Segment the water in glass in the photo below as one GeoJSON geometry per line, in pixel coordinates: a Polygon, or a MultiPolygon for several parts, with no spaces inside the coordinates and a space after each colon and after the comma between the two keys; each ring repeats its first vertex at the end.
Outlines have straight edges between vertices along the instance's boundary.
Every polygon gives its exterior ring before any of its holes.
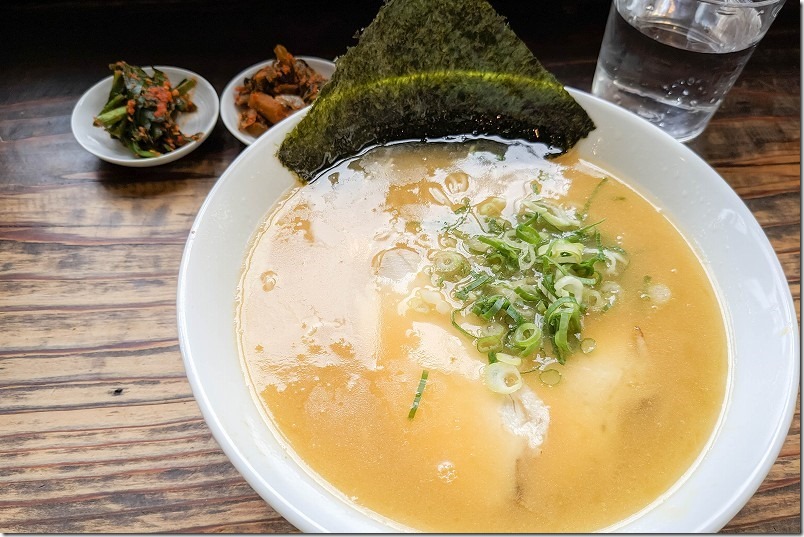
{"type": "Polygon", "coordinates": [[[714,9],[708,3],[703,10],[700,2],[670,1],[642,2],[614,0],[609,16],[593,84],[593,93],[630,110],[650,121],[681,141],[689,140],[700,134],[738,77],[759,41],[763,29],[758,11],[744,4],[730,9],[714,9]]]}

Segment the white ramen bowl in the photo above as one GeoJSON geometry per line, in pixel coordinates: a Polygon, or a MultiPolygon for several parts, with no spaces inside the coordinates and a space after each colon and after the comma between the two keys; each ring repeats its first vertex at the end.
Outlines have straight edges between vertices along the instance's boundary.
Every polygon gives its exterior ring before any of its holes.
{"type": "MultiPolygon", "coordinates": [[[[575,90],[569,90],[596,122],[597,128],[577,146],[581,156],[622,179],[663,210],[695,249],[710,274],[724,309],[730,341],[730,369],[726,403],[719,424],[705,452],[673,488],[641,512],[605,530],[646,533],[715,532],[724,526],[754,494],[777,458],[793,417],[799,378],[799,340],[798,325],[789,288],[779,262],[767,238],[750,211],[721,177],[693,152],[651,124],[607,102],[575,90]]],[[[255,491],[292,524],[303,531],[362,532],[396,531],[404,528],[352,504],[330,486],[312,475],[273,429],[258,406],[241,367],[234,322],[236,292],[250,240],[275,201],[297,180],[274,156],[280,143],[302,116],[302,112],[283,121],[246,149],[221,176],[200,210],[189,237],[181,264],[178,291],[178,323],[180,344],[193,393],[216,440],[255,491]]]]}

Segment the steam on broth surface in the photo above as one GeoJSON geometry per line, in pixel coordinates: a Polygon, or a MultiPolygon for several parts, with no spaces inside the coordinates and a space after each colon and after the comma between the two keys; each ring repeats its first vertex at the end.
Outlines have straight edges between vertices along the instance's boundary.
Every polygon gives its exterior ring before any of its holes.
{"type": "Polygon", "coordinates": [[[237,319],[244,368],[268,416],[296,454],[316,473],[355,503],[409,527],[426,531],[495,532],[581,532],[601,529],[638,512],[670,488],[701,454],[715,426],[724,401],[728,366],[728,341],[717,299],[700,261],[670,222],[656,208],[619,181],[571,154],[545,161],[536,146],[477,140],[446,143],[408,143],[376,148],[333,169],[313,183],[295,188],[274,208],[256,236],[243,273],[237,319]],[[561,372],[560,382],[548,386],[537,373],[522,373],[523,389],[510,395],[495,394],[484,382],[483,370],[490,360],[451,324],[450,313],[461,304],[429,274],[433,254],[451,246],[444,230],[457,222],[462,207],[496,207],[501,216],[514,220],[522,199],[538,190],[538,196],[585,214],[585,222],[597,224],[602,240],[628,251],[629,264],[616,281],[620,287],[607,311],[587,312],[583,321],[584,350],[568,356],[565,365],[532,362],[561,372]],[[430,373],[413,419],[408,417],[423,369],[430,373]]]}

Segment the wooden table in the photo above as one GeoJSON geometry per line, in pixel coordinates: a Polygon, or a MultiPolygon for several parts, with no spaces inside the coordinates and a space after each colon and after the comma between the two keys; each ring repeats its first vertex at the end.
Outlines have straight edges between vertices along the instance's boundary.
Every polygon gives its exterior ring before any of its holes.
{"type": "MultiPolygon", "coordinates": [[[[247,9],[215,1],[6,1],[0,11],[0,418],[0,532],[289,532],[295,529],[260,499],[233,468],[210,434],[187,383],[177,340],[175,303],[178,263],[194,216],[216,179],[244,148],[220,123],[200,149],[173,164],[137,170],[104,163],[83,150],[70,133],[70,111],[82,93],[107,74],[106,65],[121,58],[135,64],[175,65],[194,70],[210,80],[219,92],[240,69],[270,57],[274,44],[282,43],[296,53],[333,58],[353,43],[352,34],[371,20],[381,2],[334,3],[328,10],[317,3],[298,1],[247,9]]],[[[764,227],[781,262],[800,312],[800,119],[799,10],[789,2],[705,133],[689,145],[728,181],[764,227]]],[[[589,90],[608,8],[606,0],[564,1],[555,9],[529,2],[493,2],[542,60],[566,85],[589,90]]],[[[798,410],[781,454],[757,493],[723,531],[800,533],[800,415],[798,410]]]]}

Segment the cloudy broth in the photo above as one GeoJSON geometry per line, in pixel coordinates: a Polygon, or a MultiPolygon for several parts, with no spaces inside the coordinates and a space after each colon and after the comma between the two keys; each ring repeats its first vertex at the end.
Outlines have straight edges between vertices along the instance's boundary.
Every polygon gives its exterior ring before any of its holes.
{"type": "Polygon", "coordinates": [[[438,532],[584,532],[605,528],[645,508],[678,481],[702,452],[712,434],[724,403],[728,368],[728,342],[721,309],[707,274],[689,245],[661,212],[616,178],[571,154],[545,161],[536,146],[479,141],[398,145],[376,148],[329,171],[313,183],[295,188],[269,213],[248,254],[239,295],[237,325],[244,368],[267,416],[301,461],[356,504],[414,529],[438,532]],[[433,253],[445,247],[445,229],[456,222],[462,207],[475,207],[492,198],[503,199],[502,215],[514,219],[521,199],[534,193],[585,214],[585,222],[595,222],[603,240],[628,252],[629,264],[618,279],[619,293],[609,310],[584,315],[583,335],[595,344],[552,366],[561,372],[560,383],[547,385],[535,374],[522,374],[523,387],[549,416],[549,424],[538,443],[513,432],[510,416],[518,417],[517,395],[502,395],[487,388],[482,372],[489,359],[451,325],[450,311],[458,305],[427,273],[433,253]],[[443,302],[427,311],[410,307],[412,297],[424,290],[442,293],[443,302]],[[424,369],[429,374],[414,418],[408,416],[424,369]],[[648,289],[658,284],[665,292],[659,301],[648,289]]]}

